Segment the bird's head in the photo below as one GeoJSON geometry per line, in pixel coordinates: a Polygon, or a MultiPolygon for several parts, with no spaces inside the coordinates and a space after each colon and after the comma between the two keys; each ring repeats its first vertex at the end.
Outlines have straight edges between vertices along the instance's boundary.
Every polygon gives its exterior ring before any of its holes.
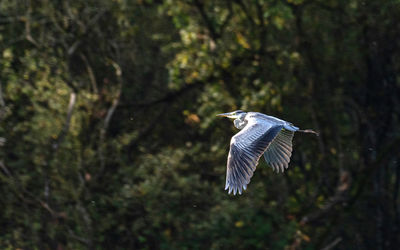
{"type": "Polygon", "coordinates": [[[227,113],[218,114],[217,116],[223,117],[227,117],[233,119],[238,119],[242,120],[246,114],[247,113],[241,110],[236,110],[238,111],[235,111],[227,113]]]}

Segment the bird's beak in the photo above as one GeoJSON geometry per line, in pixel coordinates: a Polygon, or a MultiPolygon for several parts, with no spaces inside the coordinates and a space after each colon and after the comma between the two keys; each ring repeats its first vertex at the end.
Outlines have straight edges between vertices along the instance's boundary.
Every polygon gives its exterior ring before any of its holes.
{"type": "Polygon", "coordinates": [[[227,117],[231,114],[229,113],[223,113],[221,114],[217,114],[217,116],[222,117],[227,117]]]}
{"type": "Polygon", "coordinates": [[[225,113],[219,114],[216,116],[223,117],[227,117],[233,119],[237,118],[237,116],[232,112],[228,112],[230,113],[225,113]]]}

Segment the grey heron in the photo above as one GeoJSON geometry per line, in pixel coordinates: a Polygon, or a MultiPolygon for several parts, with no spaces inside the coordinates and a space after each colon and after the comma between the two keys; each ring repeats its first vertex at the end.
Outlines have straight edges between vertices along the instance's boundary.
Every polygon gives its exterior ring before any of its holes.
{"type": "Polygon", "coordinates": [[[301,130],[291,123],[272,116],[270,116],[257,112],[245,112],[241,110],[216,115],[233,119],[234,125],[240,131],[231,138],[230,147],[227,163],[226,183],[225,188],[229,194],[233,192],[234,196],[237,193],[242,194],[242,190],[246,190],[255,169],[262,154],[266,162],[274,170],[283,172],[288,166],[292,152],[292,140],[295,132],[313,133],[319,135],[314,131],[309,129],[301,130]]]}

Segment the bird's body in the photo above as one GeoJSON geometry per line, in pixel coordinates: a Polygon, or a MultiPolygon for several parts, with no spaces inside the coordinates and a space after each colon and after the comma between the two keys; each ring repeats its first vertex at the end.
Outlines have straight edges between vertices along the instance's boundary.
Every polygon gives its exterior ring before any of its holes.
{"type": "Polygon", "coordinates": [[[311,130],[300,130],[291,123],[275,117],[256,112],[245,112],[240,110],[229,113],[220,114],[219,116],[224,116],[230,118],[235,118],[234,123],[235,127],[241,130],[235,135],[231,139],[229,155],[228,154],[226,184],[225,189],[234,194],[238,193],[241,194],[243,189],[246,189],[261,156],[264,155],[265,160],[274,170],[283,172],[288,166],[290,160],[292,149],[292,141],[295,131],[310,133],[316,133],[311,130]]]}

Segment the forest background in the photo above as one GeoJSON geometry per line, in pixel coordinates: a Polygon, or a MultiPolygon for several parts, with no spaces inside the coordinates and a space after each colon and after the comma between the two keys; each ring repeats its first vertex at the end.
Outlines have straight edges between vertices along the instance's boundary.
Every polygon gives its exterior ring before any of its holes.
{"type": "Polygon", "coordinates": [[[400,245],[399,157],[400,151],[400,1],[328,0],[176,0],[85,0],[63,1],[5,0],[0,2],[0,223],[0,249],[339,249],[394,249],[400,245]],[[226,164],[230,138],[237,131],[229,120],[217,118],[216,114],[238,109],[261,112],[287,120],[302,128],[311,128],[320,132],[320,137],[304,134],[296,134],[290,168],[283,174],[277,174],[261,160],[247,191],[241,196],[228,195],[224,189],[226,164]]]}

